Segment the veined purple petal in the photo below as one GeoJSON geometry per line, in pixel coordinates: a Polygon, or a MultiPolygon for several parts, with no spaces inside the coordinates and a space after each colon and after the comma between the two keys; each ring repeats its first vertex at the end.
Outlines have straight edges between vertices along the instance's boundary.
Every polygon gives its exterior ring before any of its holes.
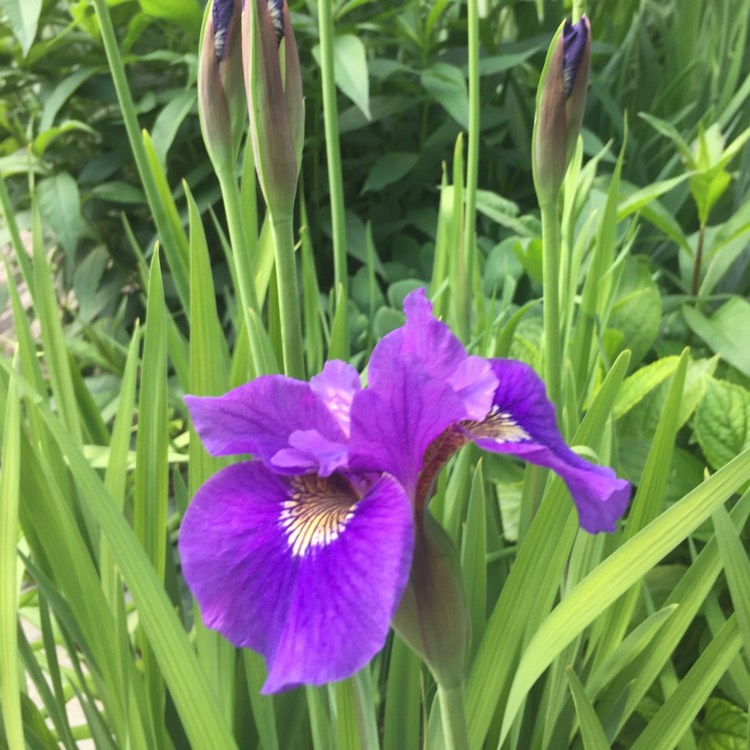
{"type": "Polygon", "coordinates": [[[186,396],[185,401],[188,406],[196,429],[207,451],[213,455],[252,454],[268,464],[278,452],[289,447],[290,436],[296,431],[315,430],[328,441],[336,443],[345,441],[346,437],[336,419],[307,383],[278,375],[260,377],[219,397],[206,397],[186,396]]]}
{"type": "Polygon", "coordinates": [[[381,368],[376,384],[357,393],[352,404],[352,429],[349,447],[349,461],[351,469],[365,471],[387,471],[394,475],[413,497],[427,447],[449,426],[467,417],[468,412],[462,399],[446,382],[433,377],[427,372],[421,359],[413,354],[403,354],[391,362],[390,368],[381,368]]]}
{"type": "Polygon", "coordinates": [[[347,437],[350,433],[350,415],[352,401],[356,392],[361,389],[360,377],[356,369],[350,365],[339,360],[331,360],[326,363],[321,373],[313,377],[310,382],[311,390],[318,396],[338,422],[347,437]]]}
{"type": "Polygon", "coordinates": [[[416,289],[404,299],[404,310],[407,319],[405,325],[389,333],[378,343],[373,352],[368,369],[368,384],[377,387],[382,378],[387,379],[393,361],[410,354],[420,360],[426,372],[433,378],[444,381],[460,396],[473,419],[482,419],[492,405],[492,396],[497,384],[491,368],[485,359],[478,357],[469,357],[460,341],[456,338],[447,325],[433,317],[431,302],[427,299],[424,289],[416,289]]]}
{"type": "Polygon", "coordinates": [[[366,664],[384,645],[389,625],[407,582],[414,542],[411,507],[402,486],[390,476],[383,475],[360,497],[349,481],[338,475],[324,480],[317,476],[277,477],[258,462],[249,461],[224,468],[201,487],[183,518],[179,546],[185,579],[198,602],[204,622],[238,646],[251,648],[266,656],[269,674],[262,692],[274,692],[302,684],[320,684],[348,677],[366,664]]]}
{"type": "Polygon", "coordinates": [[[584,16],[577,23],[572,24],[566,19],[563,30],[563,69],[565,98],[567,99],[571,94],[585,49],[588,36],[588,27],[584,16]]]}
{"type": "Polygon", "coordinates": [[[492,411],[483,421],[464,423],[463,427],[480,447],[494,452],[514,454],[527,461],[548,467],[560,475],[567,485],[578,510],[580,526],[589,532],[614,531],[616,522],[624,513],[630,498],[630,486],[628,482],[617,477],[612,469],[592,464],[574,453],[563,440],[557,428],[553,406],[546,396],[544,384],[529,365],[513,360],[490,360],[499,382],[492,411]]]}

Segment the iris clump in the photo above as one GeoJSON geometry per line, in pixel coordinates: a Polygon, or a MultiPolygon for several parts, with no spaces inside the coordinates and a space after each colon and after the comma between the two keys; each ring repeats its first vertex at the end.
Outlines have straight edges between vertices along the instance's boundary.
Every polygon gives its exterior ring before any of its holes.
{"type": "Polygon", "coordinates": [[[518,361],[470,356],[445,324],[435,319],[423,289],[414,291],[405,300],[406,323],[380,340],[371,355],[365,388],[356,370],[342,361],[330,361],[309,383],[278,375],[263,376],[220,397],[185,397],[195,426],[208,452],[214,455],[252,454],[253,458],[223,468],[199,489],[181,524],[180,550],[185,578],[199,604],[204,622],[238,646],[263,653],[269,670],[264,693],[304,684],[320,684],[348,677],[366,664],[382,647],[409,579],[416,537],[423,529],[425,509],[440,467],[463,445],[472,441],[485,450],[514,455],[558,472],[569,488],[583,528],[588,532],[613,531],[629,500],[630,486],[609,468],[592,464],[571,451],[560,435],[543,383],[530,367],[518,361]]]}

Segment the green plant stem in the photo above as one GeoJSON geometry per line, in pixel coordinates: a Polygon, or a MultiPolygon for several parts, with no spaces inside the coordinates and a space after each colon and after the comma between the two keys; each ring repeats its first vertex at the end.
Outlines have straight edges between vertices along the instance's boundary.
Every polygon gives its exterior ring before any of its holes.
{"type": "Polygon", "coordinates": [[[242,199],[235,175],[226,170],[215,168],[223,199],[234,263],[238,295],[247,334],[255,372],[258,375],[276,371],[266,359],[265,352],[257,327],[262,325],[255,283],[255,270],[249,233],[244,218],[246,214],[243,210],[242,199]]]}
{"type": "Polygon", "coordinates": [[[557,208],[557,202],[556,198],[541,207],[543,255],[543,288],[544,300],[543,309],[544,331],[544,374],[549,398],[555,404],[559,419],[561,392],[561,383],[560,310],[559,283],[560,265],[559,261],[560,243],[560,231],[557,208]]]}
{"type": "Polygon", "coordinates": [[[284,372],[287,376],[304,379],[304,368],[300,311],[300,300],[294,254],[294,237],[291,219],[275,220],[271,219],[275,245],[275,257],[284,367],[284,372]]]}
{"type": "Polygon", "coordinates": [[[445,750],[468,750],[469,746],[468,726],[466,716],[464,683],[451,687],[446,687],[438,683],[438,695],[440,706],[445,750]]]}
{"type": "Polygon", "coordinates": [[[706,226],[705,223],[701,223],[699,231],[694,264],[691,291],[694,301],[696,303],[698,294],[701,268],[706,226]]]}
{"type": "Polygon", "coordinates": [[[234,175],[222,170],[216,170],[224,204],[230,241],[235,264],[239,296],[244,315],[247,316],[247,310],[258,312],[258,303],[254,275],[254,268],[249,241],[242,218],[242,208],[239,188],[234,175]]]}
{"type": "Polygon", "coordinates": [[[465,341],[469,339],[471,328],[471,304],[475,265],[475,246],[476,198],[478,178],[480,113],[479,88],[479,21],[477,0],[467,0],[468,51],[468,87],[469,107],[468,116],[467,163],[465,201],[464,248],[466,263],[466,289],[461,291],[464,296],[462,311],[462,328],[460,332],[465,341]]]}
{"type": "MultiPolygon", "coordinates": [[[[332,12],[332,0],[321,0],[318,5],[323,108],[332,227],[335,293],[337,305],[345,304],[348,296],[348,282],[344,193],[341,162],[334,66],[334,34],[332,12]]],[[[344,341],[348,343],[348,335],[344,335],[344,341]]]]}

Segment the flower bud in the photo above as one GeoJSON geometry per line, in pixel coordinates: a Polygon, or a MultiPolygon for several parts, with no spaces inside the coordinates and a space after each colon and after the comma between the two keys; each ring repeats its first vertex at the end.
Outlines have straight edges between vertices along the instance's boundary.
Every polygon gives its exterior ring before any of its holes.
{"type": "Polygon", "coordinates": [[[241,33],[241,0],[211,0],[206,8],[201,35],[198,75],[198,95],[200,120],[204,141],[210,158],[216,169],[232,169],[235,163],[246,119],[246,109],[242,67],[241,33]]]}
{"type": "Polygon", "coordinates": [[[540,205],[544,205],[556,199],[579,136],[586,99],[591,54],[590,23],[584,14],[577,23],[572,24],[566,19],[557,31],[547,54],[537,93],[532,152],[532,160],[534,183],[540,205]]]}
{"type": "Polygon", "coordinates": [[[451,540],[441,526],[425,511],[422,523],[417,523],[415,545],[410,578],[392,624],[398,634],[427,664],[436,680],[441,686],[450,688],[461,684],[465,677],[469,640],[469,616],[457,552],[451,540]]]}
{"type": "Polygon", "coordinates": [[[298,52],[286,0],[246,0],[243,9],[243,30],[242,35],[246,90],[250,119],[250,129],[257,173],[267,206],[275,220],[291,220],[296,192],[304,135],[304,106],[298,52]]]}

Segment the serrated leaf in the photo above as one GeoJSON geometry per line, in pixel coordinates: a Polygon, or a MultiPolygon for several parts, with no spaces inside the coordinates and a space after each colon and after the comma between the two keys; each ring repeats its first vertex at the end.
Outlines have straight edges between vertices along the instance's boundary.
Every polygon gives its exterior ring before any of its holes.
{"type": "Polygon", "coordinates": [[[632,361],[634,365],[642,360],[656,339],[661,321],[661,296],[658,288],[653,280],[647,259],[640,257],[626,260],[620,282],[618,298],[613,307],[609,322],[609,327],[622,333],[622,338],[614,353],[618,353],[627,348],[632,350],[632,361]]]}
{"type": "Polygon", "coordinates": [[[704,716],[700,729],[701,734],[698,744],[698,750],[746,750],[746,728],[748,720],[747,713],[740,708],[724,700],[710,697],[706,703],[704,716]]]}
{"type": "Polygon", "coordinates": [[[696,411],[695,424],[695,434],[703,452],[710,465],[716,469],[726,464],[750,444],[750,393],[740,385],[721,380],[711,379],[708,383],[702,399],[696,411]]]}
{"type": "Polygon", "coordinates": [[[617,396],[613,411],[616,418],[620,418],[638,404],[649,393],[673,374],[679,360],[678,356],[665,357],[637,370],[625,380],[617,396]]]}

